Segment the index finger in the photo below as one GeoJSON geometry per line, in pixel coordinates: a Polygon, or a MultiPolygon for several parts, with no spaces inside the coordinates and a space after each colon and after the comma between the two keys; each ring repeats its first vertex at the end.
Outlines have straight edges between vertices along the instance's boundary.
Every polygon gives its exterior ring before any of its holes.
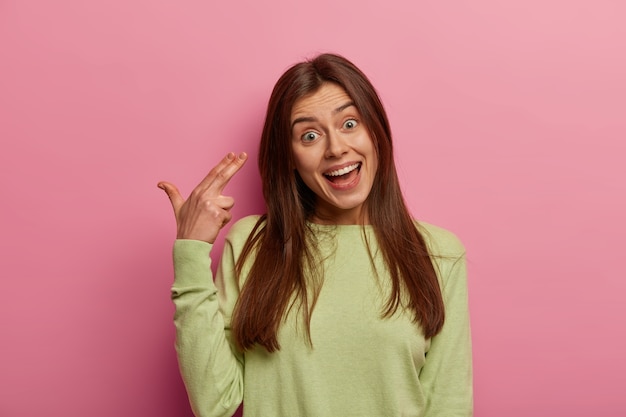
{"type": "Polygon", "coordinates": [[[220,193],[228,183],[233,176],[241,169],[249,156],[244,152],[243,152],[236,156],[231,152],[216,165],[202,181],[198,186],[205,189],[212,189],[220,193]]]}

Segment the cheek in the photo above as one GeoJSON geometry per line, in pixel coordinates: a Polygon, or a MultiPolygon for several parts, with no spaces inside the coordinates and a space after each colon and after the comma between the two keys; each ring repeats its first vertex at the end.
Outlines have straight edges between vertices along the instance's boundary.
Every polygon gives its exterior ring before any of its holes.
{"type": "Polygon", "coordinates": [[[376,150],[376,147],[373,141],[368,135],[364,135],[366,136],[360,138],[360,142],[359,145],[362,150],[363,154],[366,155],[371,162],[371,165],[376,168],[378,165],[378,154],[376,150]]]}
{"type": "Polygon", "coordinates": [[[308,148],[304,149],[300,148],[295,148],[297,149],[292,149],[293,164],[296,170],[302,175],[306,175],[311,173],[317,169],[320,157],[316,149],[312,148],[308,148]]]}
{"type": "Polygon", "coordinates": [[[305,178],[310,170],[310,163],[307,164],[307,160],[306,156],[293,151],[293,166],[295,170],[299,173],[301,177],[305,178]]]}
{"type": "Polygon", "coordinates": [[[292,168],[299,171],[301,168],[302,155],[301,154],[296,148],[292,146],[291,148],[291,152],[290,156],[291,160],[291,164],[292,168]]]}

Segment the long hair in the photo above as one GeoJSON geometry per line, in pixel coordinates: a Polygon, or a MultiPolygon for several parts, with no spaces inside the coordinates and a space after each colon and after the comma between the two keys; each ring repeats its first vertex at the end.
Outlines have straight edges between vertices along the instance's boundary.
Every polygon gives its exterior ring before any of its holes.
{"type": "Polygon", "coordinates": [[[258,221],[244,247],[236,269],[240,278],[245,260],[253,256],[253,261],[235,308],[232,325],[236,343],[243,351],[259,344],[271,352],[280,349],[277,333],[282,320],[296,302],[302,312],[310,342],[310,321],[320,288],[320,281],[314,279],[318,273],[315,269],[315,249],[311,242],[312,232],[306,224],[315,210],[316,196],[303,182],[296,171],[291,148],[291,111],[297,100],[314,93],[325,83],[334,83],[342,87],[353,101],[370,133],[378,158],[378,167],[371,191],[365,203],[369,219],[390,274],[391,292],[381,313],[383,317],[391,317],[400,307],[412,311],[414,322],[421,327],[425,337],[430,338],[441,330],[444,320],[444,305],[436,274],[424,240],[416,227],[403,199],[394,162],[390,127],[384,108],[374,88],[366,76],[349,60],[334,54],[324,54],[292,66],[278,80],[270,97],[260,144],[258,162],[267,212],[258,221]]]}

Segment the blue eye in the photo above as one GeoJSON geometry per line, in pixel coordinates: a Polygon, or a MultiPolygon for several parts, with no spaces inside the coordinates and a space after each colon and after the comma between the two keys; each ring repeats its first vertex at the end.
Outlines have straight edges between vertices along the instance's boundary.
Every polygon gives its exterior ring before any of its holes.
{"type": "Polygon", "coordinates": [[[318,138],[320,135],[312,131],[308,131],[310,132],[307,132],[301,136],[301,140],[305,142],[311,142],[318,138]]]}
{"type": "Polygon", "coordinates": [[[346,120],[343,125],[343,128],[349,130],[354,129],[358,124],[357,120],[353,119],[348,119],[350,120],[346,120]]]}

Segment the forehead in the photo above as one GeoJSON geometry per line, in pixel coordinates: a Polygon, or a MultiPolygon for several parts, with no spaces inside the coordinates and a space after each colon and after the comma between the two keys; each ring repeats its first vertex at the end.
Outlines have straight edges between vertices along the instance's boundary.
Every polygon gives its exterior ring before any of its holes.
{"type": "Polygon", "coordinates": [[[338,108],[352,101],[351,97],[347,93],[341,86],[333,83],[324,83],[318,90],[299,99],[295,103],[292,109],[291,116],[292,121],[298,117],[316,114],[320,114],[331,113],[338,108]]]}

